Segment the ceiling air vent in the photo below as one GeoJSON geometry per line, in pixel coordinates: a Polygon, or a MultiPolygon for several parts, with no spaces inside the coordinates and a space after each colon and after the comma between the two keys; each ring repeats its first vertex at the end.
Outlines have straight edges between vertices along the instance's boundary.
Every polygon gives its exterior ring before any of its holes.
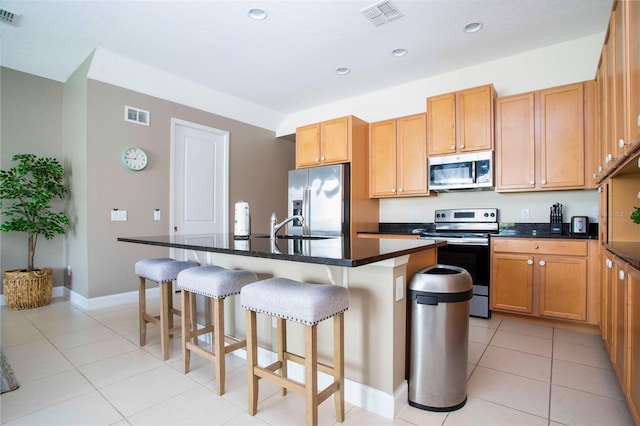
{"type": "Polygon", "coordinates": [[[20,15],[16,14],[5,9],[0,8],[0,22],[8,24],[11,24],[16,25],[20,15]]]}
{"type": "Polygon", "coordinates": [[[376,26],[379,26],[403,16],[393,3],[388,0],[384,0],[362,10],[361,13],[376,26]]]}
{"type": "Polygon", "coordinates": [[[141,124],[149,126],[150,118],[150,113],[147,111],[141,109],[128,106],[125,106],[125,121],[141,124]]]}

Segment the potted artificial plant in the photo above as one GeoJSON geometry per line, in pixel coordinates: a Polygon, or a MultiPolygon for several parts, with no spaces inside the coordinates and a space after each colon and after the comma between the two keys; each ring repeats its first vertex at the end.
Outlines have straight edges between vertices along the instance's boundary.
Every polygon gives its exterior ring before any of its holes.
{"type": "Polygon", "coordinates": [[[55,158],[47,157],[38,157],[32,154],[17,154],[12,157],[15,166],[7,170],[0,170],[0,207],[6,220],[0,225],[1,232],[26,232],[28,236],[27,260],[25,269],[5,271],[3,277],[5,302],[10,309],[26,309],[50,304],[53,281],[53,269],[49,267],[37,268],[33,266],[38,238],[41,234],[46,239],[53,239],[56,234],[64,234],[69,221],[68,217],[62,212],[53,212],[52,201],[56,199],[63,199],[68,189],[64,186],[63,168],[55,158]]]}

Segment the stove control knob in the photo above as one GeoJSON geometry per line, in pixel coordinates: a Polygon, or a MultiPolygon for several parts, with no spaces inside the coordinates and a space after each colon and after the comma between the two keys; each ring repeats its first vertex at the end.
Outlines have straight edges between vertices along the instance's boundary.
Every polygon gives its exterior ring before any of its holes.
{"type": "Polygon", "coordinates": [[[489,214],[485,212],[484,215],[484,217],[489,217],[489,214]]]}
{"type": "Polygon", "coordinates": [[[492,212],[490,215],[492,218],[495,217],[495,213],[492,212]]]}

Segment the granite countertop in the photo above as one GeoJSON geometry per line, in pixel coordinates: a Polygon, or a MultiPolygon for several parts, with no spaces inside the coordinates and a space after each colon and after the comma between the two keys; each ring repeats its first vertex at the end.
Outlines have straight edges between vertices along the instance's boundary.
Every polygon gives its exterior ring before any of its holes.
{"type": "Polygon", "coordinates": [[[194,235],[123,237],[116,238],[119,242],[124,242],[209,252],[310,263],[351,267],[355,267],[414,253],[430,248],[434,248],[446,244],[442,242],[437,243],[432,240],[420,240],[374,239],[360,238],[352,239],[344,237],[330,237],[323,239],[288,239],[278,238],[274,246],[268,235],[257,234],[247,238],[235,239],[233,234],[209,234],[205,235],[194,235]]]}
{"type": "MultiPolygon", "coordinates": [[[[562,234],[550,234],[550,223],[503,223],[499,223],[499,233],[490,235],[494,237],[536,238],[551,238],[555,239],[559,238],[570,239],[598,239],[598,223],[592,223],[589,226],[589,232],[585,235],[575,235],[570,233],[570,228],[568,223],[563,224],[562,234]]],[[[378,234],[388,234],[403,235],[419,233],[420,231],[431,232],[435,231],[433,223],[380,223],[378,234]]]]}

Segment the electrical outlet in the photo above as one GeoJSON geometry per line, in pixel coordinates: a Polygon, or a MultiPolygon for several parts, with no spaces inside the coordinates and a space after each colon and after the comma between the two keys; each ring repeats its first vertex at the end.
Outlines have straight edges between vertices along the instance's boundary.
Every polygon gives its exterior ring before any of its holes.
{"type": "Polygon", "coordinates": [[[153,216],[155,221],[160,221],[161,219],[161,211],[159,209],[155,209],[157,210],[154,210],[154,216],[153,216]]]}
{"type": "Polygon", "coordinates": [[[111,213],[111,221],[127,221],[127,211],[121,210],[112,210],[111,213]]]}
{"type": "Polygon", "coordinates": [[[525,208],[521,209],[521,218],[524,219],[528,219],[530,217],[530,213],[528,208],[525,208]]]}
{"type": "Polygon", "coordinates": [[[403,299],[404,297],[404,277],[401,276],[396,278],[396,296],[395,300],[398,301],[403,299]]]}

